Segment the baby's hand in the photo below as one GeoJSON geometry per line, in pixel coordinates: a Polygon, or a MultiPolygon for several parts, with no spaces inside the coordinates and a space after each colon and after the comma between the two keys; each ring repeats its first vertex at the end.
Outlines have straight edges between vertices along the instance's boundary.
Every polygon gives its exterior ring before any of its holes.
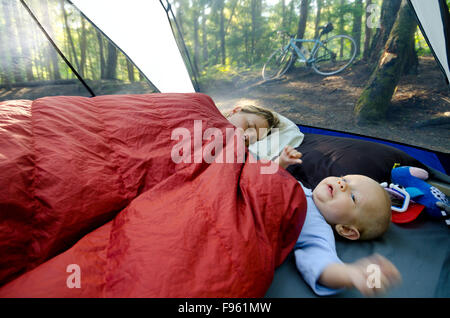
{"type": "Polygon", "coordinates": [[[357,289],[365,296],[375,296],[383,294],[394,285],[401,282],[401,275],[395,266],[386,258],[378,254],[374,254],[368,257],[364,258],[348,265],[348,275],[353,286],[357,289]],[[372,264],[377,266],[369,267],[372,264]]]}
{"type": "Polygon", "coordinates": [[[278,159],[278,164],[284,168],[286,168],[290,165],[298,163],[299,164],[303,163],[302,162],[301,158],[302,156],[303,155],[291,146],[286,146],[283,150],[278,159]]]}

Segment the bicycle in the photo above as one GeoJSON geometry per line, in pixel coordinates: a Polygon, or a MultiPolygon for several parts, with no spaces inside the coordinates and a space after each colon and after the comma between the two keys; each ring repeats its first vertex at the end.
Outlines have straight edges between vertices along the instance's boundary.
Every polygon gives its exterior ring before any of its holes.
{"type": "Polygon", "coordinates": [[[264,80],[279,78],[286,73],[286,72],[295,61],[306,63],[307,66],[311,66],[315,72],[321,75],[327,76],[336,74],[342,71],[352,63],[356,55],[356,45],[354,39],[347,35],[336,35],[328,38],[328,34],[334,29],[332,23],[329,23],[324,26],[320,27],[322,30],[317,38],[312,40],[306,39],[298,39],[284,31],[278,31],[278,33],[283,33],[289,36],[290,39],[288,43],[271,54],[262,69],[262,76],[264,80]],[[303,43],[315,43],[310,52],[304,47],[303,43]],[[322,35],[327,35],[326,40],[321,40],[322,35]],[[302,50],[296,45],[301,42],[302,50]]]}

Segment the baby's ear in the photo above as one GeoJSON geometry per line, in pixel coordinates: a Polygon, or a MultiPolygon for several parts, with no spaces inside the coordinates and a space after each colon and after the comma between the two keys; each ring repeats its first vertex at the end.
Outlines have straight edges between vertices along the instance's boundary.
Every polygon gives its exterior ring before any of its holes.
{"type": "Polygon", "coordinates": [[[336,224],[335,227],[336,232],[341,236],[350,240],[357,240],[360,238],[360,234],[358,229],[354,226],[352,225],[348,225],[336,224]]]}

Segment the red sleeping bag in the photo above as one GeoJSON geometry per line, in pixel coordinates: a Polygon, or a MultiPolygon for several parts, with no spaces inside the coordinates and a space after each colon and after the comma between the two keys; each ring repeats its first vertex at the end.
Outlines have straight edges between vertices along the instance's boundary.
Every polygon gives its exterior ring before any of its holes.
{"type": "MultiPolygon", "coordinates": [[[[282,263],[296,242],[305,218],[306,200],[301,188],[295,179],[281,167],[275,174],[260,174],[264,163],[252,161],[247,151],[244,162],[174,162],[172,150],[181,140],[172,137],[172,131],[181,127],[192,136],[192,155],[194,159],[194,120],[201,121],[201,137],[208,128],[219,128],[226,137],[226,128],[233,127],[221,114],[207,95],[196,93],[100,96],[95,98],[75,97],[51,97],[28,101],[7,101],[0,104],[0,297],[262,297],[271,283],[275,268],[282,263]]],[[[203,149],[211,143],[211,138],[201,138],[203,149]]],[[[234,146],[223,137],[223,149],[234,146]]]]}

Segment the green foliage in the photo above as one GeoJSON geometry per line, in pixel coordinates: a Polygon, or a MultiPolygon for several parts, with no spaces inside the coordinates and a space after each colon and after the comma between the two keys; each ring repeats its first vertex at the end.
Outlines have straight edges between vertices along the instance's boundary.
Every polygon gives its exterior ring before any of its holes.
{"type": "Polygon", "coordinates": [[[419,29],[418,29],[416,33],[415,34],[415,46],[418,56],[427,56],[432,55],[431,51],[423,35],[419,29]]]}
{"type": "MultiPolygon", "coordinates": [[[[182,32],[191,56],[200,51],[208,53],[197,57],[197,67],[200,71],[208,68],[206,72],[201,73],[202,81],[209,82],[210,77],[224,75],[223,80],[228,81],[227,75],[232,73],[212,71],[212,66],[222,64],[222,53],[226,53],[225,64],[236,70],[245,69],[260,70],[268,57],[274,50],[286,44],[289,39],[276,33],[277,30],[283,30],[291,34],[296,34],[300,16],[300,5],[302,0],[281,0],[277,1],[255,0],[225,0],[205,1],[193,0],[189,1],[181,0],[174,0],[178,23],[182,25],[182,32]],[[206,28],[199,27],[195,30],[193,22],[196,18],[201,23],[205,21],[206,28]],[[225,33],[224,42],[220,39],[222,19],[224,22],[225,33]],[[203,40],[195,42],[195,38],[203,40]],[[222,3],[224,10],[220,10],[222,3]]],[[[320,26],[330,22],[334,23],[335,29],[332,34],[352,34],[355,13],[362,13],[362,24],[366,17],[365,7],[357,7],[354,0],[322,0],[320,20],[316,21],[319,0],[310,0],[305,34],[305,38],[311,39],[315,36],[316,24],[320,26]]],[[[361,27],[361,42],[364,42],[365,28],[361,27]]],[[[373,0],[372,3],[381,6],[382,0],[373,0]]]]}

